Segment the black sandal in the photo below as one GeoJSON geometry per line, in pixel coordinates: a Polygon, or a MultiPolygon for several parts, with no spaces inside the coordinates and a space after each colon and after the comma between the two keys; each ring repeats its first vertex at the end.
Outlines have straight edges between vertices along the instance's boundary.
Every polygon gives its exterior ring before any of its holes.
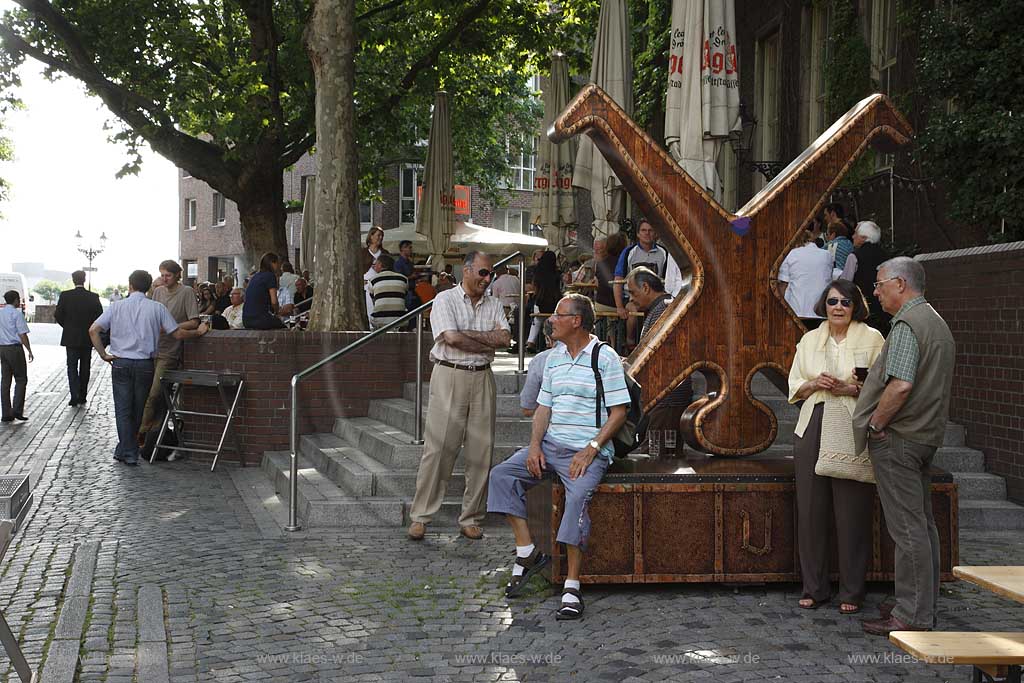
{"type": "Polygon", "coordinates": [[[575,596],[579,602],[570,602],[563,600],[560,607],[556,613],[556,620],[576,620],[582,617],[584,610],[584,604],[582,595],[579,590],[572,588],[564,588],[563,592],[563,596],[567,594],[575,596]]]}
{"type": "Polygon", "coordinates": [[[811,600],[811,604],[805,605],[798,603],[798,607],[807,610],[816,610],[822,606],[830,603],[832,598],[831,597],[820,600],[815,600],[805,595],[801,600],[811,600]]]}
{"type": "Polygon", "coordinates": [[[513,575],[511,579],[507,584],[505,590],[505,594],[507,598],[512,598],[518,596],[525,587],[531,577],[535,575],[547,565],[550,560],[550,556],[536,549],[528,558],[516,558],[515,564],[524,568],[523,574],[517,576],[513,575]]]}

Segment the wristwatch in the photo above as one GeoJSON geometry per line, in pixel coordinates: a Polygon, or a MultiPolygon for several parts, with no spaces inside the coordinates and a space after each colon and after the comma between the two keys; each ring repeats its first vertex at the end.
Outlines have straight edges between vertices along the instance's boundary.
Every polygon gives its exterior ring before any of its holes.
{"type": "Polygon", "coordinates": [[[601,451],[601,446],[599,442],[596,440],[593,440],[589,441],[588,445],[597,451],[601,451]]]}
{"type": "Polygon", "coordinates": [[[878,427],[873,424],[869,423],[867,427],[868,431],[872,432],[870,433],[878,434],[882,433],[883,429],[878,427]]]}

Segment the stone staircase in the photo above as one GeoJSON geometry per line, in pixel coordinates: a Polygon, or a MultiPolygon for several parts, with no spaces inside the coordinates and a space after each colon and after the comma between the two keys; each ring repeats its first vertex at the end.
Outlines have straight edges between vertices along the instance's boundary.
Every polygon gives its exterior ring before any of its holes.
{"type": "MultiPolygon", "coordinates": [[[[367,417],[337,419],[332,433],[301,436],[298,491],[298,514],[307,527],[398,526],[407,524],[422,447],[413,445],[415,383],[407,383],[402,389],[402,397],[372,401],[367,417]]],[[[961,528],[1024,529],[1024,508],[1007,501],[1004,478],[984,472],[984,454],[966,447],[964,427],[952,423],[947,428],[944,445],[937,452],[934,464],[952,473],[959,489],[961,528]]],[[[500,462],[529,441],[531,420],[521,417],[518,399],[519,379],[513,372],[513,359],[500,357],[495,361],[498,396],[494,463],[500,462]]],[[[798,412],[770,382],[759,376],[752,387],[755,396],[766,403],[779,418],[779,436],[769,451],[789,455],[798,412]]],[[[459,514],[464,483],[461,461],[457,462],[443,505],[434,523],[436,527],[455,525],[459,514]]],[[[266,452],[261,466],[285,501],[289,494],[289,454],[285,452],[266,452]]],[[[423,394],[425,415],[429,394],[425,384],[423,394]]],[[[700,379],[695,377],[695,392],[702,391],[700,379]]]]}

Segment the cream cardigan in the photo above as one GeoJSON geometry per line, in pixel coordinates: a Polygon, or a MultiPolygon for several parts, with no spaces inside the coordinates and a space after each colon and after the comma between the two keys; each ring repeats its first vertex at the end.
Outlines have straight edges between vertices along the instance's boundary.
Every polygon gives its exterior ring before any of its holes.
{"type": "MultiPolygon", "coordinates": [[[[801,386],[826,370],[826,356],[829,340],[829,325],[826,319],[817,329],[807,332],[799,341],[789,377],[789,403],[797,403],[796,395],[801,386]]],[[[869,367],[873,365],[884,343],[884,339],[878,331],[861,322],[852,321],[847,332],[845,343],[841,344],[838,365],[838,377],[847,382],[852,376],[855,363],[855,352],[865,352],[869,353],[869,367]]],[[[824,402],[830,392],[819,390],[808,397],[803,403],[795,430],[797,436],[802,438],[816,404],[824,402]]],[[[839,398],[853,416],[856,404],[856,397],[840,396],[839,398]]]]}

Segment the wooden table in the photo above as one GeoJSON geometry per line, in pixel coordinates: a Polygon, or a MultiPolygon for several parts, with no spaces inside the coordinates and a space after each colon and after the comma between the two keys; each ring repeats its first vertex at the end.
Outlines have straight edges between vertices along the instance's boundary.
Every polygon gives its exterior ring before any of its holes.
{"type": "Polygon", "coordinates": [[[889,635],[891,641],[918,659],[929,664],[970,665],[986,669],[992,666],[1018,666],[1024,664],[1024,633],[1014,632],[1003,633],[985,632],[946,632],[896,631],[889,635]]]}
{"type": "Polygon", "coordinates": [[[952,569],[955,576],[985,588],[999,595],[1024,603],[1024,566],[957,566],[952,569]]]}

